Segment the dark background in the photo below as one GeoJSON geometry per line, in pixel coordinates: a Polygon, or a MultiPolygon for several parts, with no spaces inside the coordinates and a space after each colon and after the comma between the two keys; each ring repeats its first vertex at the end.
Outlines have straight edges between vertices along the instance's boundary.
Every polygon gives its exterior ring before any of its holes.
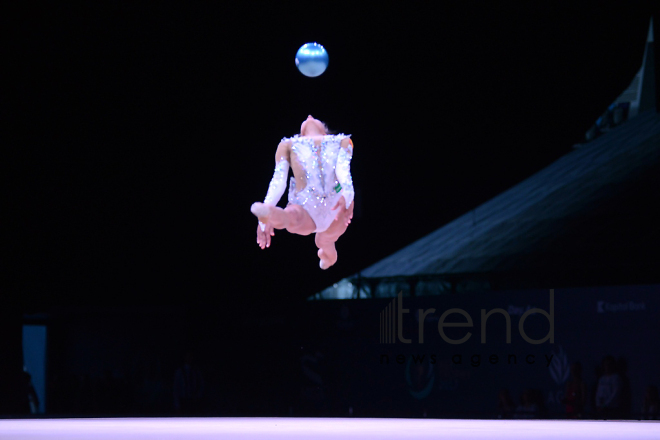
{"type": "MultiPolygon", "coordinates": [[[[162,308],[82,311],[73,309],[49,318],[49,379],[46,406],[49,415],[173,416],[173,374],[181,364],[183,349],[195,349],[195,362],[204,377],[204,404],[198,415],[215,416],[281,416],[495,418],[504,416],[498,406],[498,392],[507,388],[516,408],[525,389],[539,393],[537,418],[565,418],[567,413],[561,401],[566,395],[566,383],[573,363],[581,362],[588,396],[583,418],[602,418],[594,404],[602,358],[607,355],[614,355],[628,395],[617,418],[640,419],[647,386],[660,383],[660,342],[651,336],[660,332],[657,317],[660,303],[659,286],[553,289],[553,343],[531,344],[523,339],[517,325],[523,312],[533,307],[550,312],[550,291],[538,289],[403,298],[403,306],[410,311],[403,316],[402,335],[411,342],[380,343],[379,316],[394,299],[315,301],[291,304],[284,310],[254,307],[233,310],[238,316],[228,322],[218,321],[218,312],[187,314],[162,308]],[[468,341],[454,346],[441,339],[436,325],[441,314],[451,308],[461,308],[472,317],[474,328],[445,328],[448,338],[459,339],[472,332],[468,341]],[[511,318],[511,344],[505,343],[505,320],[497,313],[487,320],[487,343],[480,342],[481,327],[480,309],[490,310],[505,309],[511,318]],[[418,308],[437,311],[427,316],[423,342],[418,338],[419,328],[414,314],[418,308]],[[489,360],[494,354],[499,360],[494,364],[489,360]]],[[[526,336],[539,340],[550,334],[549,320],[540,314],[527,316],[524,327],[526,336]]],[[[466,322],[458,314],[447,321],[466,322]]]]}
{"type": "Polygon", "coordinates": [[[54,4],[23,2],[3,7],[3,56],[6,68],[3,81],[3,255],[1,279],[7,322],[18,322],[24,314],[47,313],[69,307],[171,307],[189,314],[182,341],[196,341],[209,319],[226,332],[249,310],[287,309],[343,277],[351,275],[443,225],[567,154],[608,105],[628,86],[641,64],[653,3],[570,3],[526,2],[448,4],[388,2],[373,4],[246,2],[235,3],[120,3],[54,4]],[[355,220],[338,243],[339,263],[327,271],[320,271],[313,238],[277,232],[271,247],[263,252],[255,243],[256,221],[248,207],[265,196],[274,165],[274,152],[281,137],[294,135],[308,113],[327,122],[331,129],[352,134],[355,145],[352,173],[357,190],[355,220]],[[330,56],[329,69],[319,78],[306,78],[295,69],[294,56],[301,44],[316,41],[324,45],[330,56]]]}

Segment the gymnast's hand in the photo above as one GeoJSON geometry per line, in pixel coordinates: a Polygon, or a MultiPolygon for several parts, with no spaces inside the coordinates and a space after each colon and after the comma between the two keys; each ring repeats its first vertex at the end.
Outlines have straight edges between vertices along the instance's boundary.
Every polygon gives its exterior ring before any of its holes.
{"type": "Polygon", "coordinates": [[[263,232],[259,223],[257,226],[257,242],[261,249],[264,249],[270,246],[271,241],[271,237],[274,236],[274,229],[271,223],[267,222],[265,225],[265,229],[263,232]]]}
{"type": "Polygon", "coordinates": [[[336,205],[331,209],[336,212],[335,221],[340,221],[347,227],[351,222],[353,216],[354,200],[348,208],[346,208],[345,203],[346,203],[345,199],[342,195],[338,201],[336,205]]]}

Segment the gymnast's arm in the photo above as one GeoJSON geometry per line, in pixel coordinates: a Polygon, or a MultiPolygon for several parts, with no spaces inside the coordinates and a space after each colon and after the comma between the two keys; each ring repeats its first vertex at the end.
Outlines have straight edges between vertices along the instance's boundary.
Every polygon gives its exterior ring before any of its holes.
{"type": "Polygon", "coordinates": [[[276,151],[275,160],[276,165],[275,168],[274,173],[268,188],[267,194],[264,200],[264,204],[276,206],[285,191],[290,163],[290,141],[281,141],[276,151]]]}
{"type": "MultiPolygon", "coordinates": [[[[290,156],[290,149],[291,143],[287,140],[283,140],[278,146],[275,157],[276,166],[270,183],[268,189],[267,194],[264,200],[264,204],[276,206],[284,192],[286,187],[286,181],[288,176],[290,156]]],[[[266,224],[259,222],[259,226],[262,232],[266,232],[266,224]]],[[[273,235],[272,226],[268,225],[269,233],[265,235],[273,235]]]]}

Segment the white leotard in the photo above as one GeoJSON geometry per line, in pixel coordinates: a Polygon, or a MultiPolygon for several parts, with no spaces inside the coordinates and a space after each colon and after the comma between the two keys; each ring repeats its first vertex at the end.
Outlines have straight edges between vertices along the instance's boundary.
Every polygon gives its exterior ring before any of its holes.
{"type": "Polygon", "coordinates": [[[295,177],[290,178],[288,198],[289,203],[301,205],[310,215],[316,224],[316,232],[322,232],[326,230],[335,218],[336,212],[332,210],[341,196],[345,198],[346,206],[350,205],[354,197],[354,191],[352,179],[350,172],[350,163],[352,156],[352,148],[350,144],[347,150],[341,148],[341,141],[351,135],[325,135],[318,147],[312,138],[301,137],[297,135],[291,138],[284,138],[283,141],[291,141],[292,161],[297,160],[305,172],[306,182],[306,187],[297,192],[295,177]]]}

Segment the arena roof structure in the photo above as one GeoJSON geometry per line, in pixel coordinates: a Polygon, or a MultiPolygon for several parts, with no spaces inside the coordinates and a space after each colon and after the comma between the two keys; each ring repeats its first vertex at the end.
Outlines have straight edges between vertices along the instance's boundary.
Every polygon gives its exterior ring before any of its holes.
{"type": "Polygon", "coordinates": [[[642,66],[630,85],[586,134],[587,142],[575,146],[573,150],[539,172],[435,231],[354,275],[312,296],[309,300],[384,297],[392,297],[402,292],[406,295],[430,295],[461,291],[489,290],[506,288],[569,287],[658,281],[660,258],[655,251],[660,247],[660,217],[655,212],[660,203],[660,115],[656,106],[652,21],[642,66]]]}

